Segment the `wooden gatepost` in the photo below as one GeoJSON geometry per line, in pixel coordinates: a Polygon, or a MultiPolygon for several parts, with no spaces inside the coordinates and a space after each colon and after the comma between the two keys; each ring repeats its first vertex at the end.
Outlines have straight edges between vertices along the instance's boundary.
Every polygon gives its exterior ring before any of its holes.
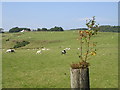
{"type": "Polygon", "coordinates": [[[90,86],[89,75],[89,68],[86,68],[82,69],[84,68],[78,69],[72,69],[71,67],[70,71],[71,79],[71,86],[72,90],[90,90],[90,86]]]}

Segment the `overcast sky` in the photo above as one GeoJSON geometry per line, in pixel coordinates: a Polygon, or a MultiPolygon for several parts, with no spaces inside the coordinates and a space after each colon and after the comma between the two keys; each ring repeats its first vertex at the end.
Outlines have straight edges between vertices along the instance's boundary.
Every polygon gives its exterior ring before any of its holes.
{"type": "Polygon", "coordinates": [[[45,27],[49,29],[55,26],[59,26],[65,28],[63,29],[67,29],[76,28],[85,27],[86,18],[90,18],[94,16],[96,16],[96,21],[101,25],[118,25],[118,3],[116,2],[3,2],[2,5],[2,27],[6,30],[8,30],[14,27],[25,27],[34,29],[41,28],[45,27]]]}

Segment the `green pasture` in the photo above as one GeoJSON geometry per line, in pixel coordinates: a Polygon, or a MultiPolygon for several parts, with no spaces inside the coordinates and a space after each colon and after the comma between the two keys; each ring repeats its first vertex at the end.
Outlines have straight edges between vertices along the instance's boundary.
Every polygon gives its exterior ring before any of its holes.
{"type": "MultiPolygon", "coordinates": [[[[79,59],[77,53],[80,51],[76,48],[79,48],[80,46],[79,40],[77,40],[79,35],[77,30],[75,31],[54,32],[35,32],[15,33],[6,33],[2,34],[2,87],[5,88],[70,88],[70,64],[73,62],[79,62],[79,59]],[[5,53],[6,50],[14,46],[15,45],[15,41],[19,41],[21,40],[25,40],[31,42],[27,46],[16,49],[16,53],[5,53]],[[36,51],[41,49],[40,48],[43,47],[51,49],[47,51],[43,51],[42,54],[36,54],[36,51]],[[62,50],[69,47],[71,48],[67,53],[66,55],[61,55],[61,50],[62,50]],[[9,41],[5,40],[9,39],[9,41]]],[[[92,38],[92,41],[98,42],[97,45],[97,54],[96,56],[92,56],[90,60],[89,59],[90,65],[90,87],[93,88],[117,88],[118,86],[118,33],[104,32],[99,32],[98,35],[92,38]]]]}

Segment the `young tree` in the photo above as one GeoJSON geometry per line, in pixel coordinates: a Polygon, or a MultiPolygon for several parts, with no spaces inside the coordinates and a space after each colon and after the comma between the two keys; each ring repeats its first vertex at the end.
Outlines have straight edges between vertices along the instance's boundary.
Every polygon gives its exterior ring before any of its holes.
{"type": "Polygon", "coordinates": [[[73,69],[82,68],[88,68],[89,64],[87,61],[90,57],[91,56],[97,55],[96,54],[96,46],[97,42],[92,42],[91,39],[94,35],[96,35],[99,29],[99,27],[96,23],[95,18],[94,16],[93,19],[90,19],[86,21],[86,24],[89,30],[80,30],[79,33],[80,47],[80,53],[79,54],[80,62],[76,64],[71,64],[71,66],[73,69]]]}

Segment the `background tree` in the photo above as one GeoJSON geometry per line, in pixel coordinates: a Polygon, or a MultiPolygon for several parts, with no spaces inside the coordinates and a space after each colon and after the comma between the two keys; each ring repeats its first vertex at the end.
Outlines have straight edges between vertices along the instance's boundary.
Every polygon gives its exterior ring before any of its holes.
{"type": "Polygon", "coordinates": [[[4,33],[4,29],[2,28],[0,28],[0,33],[4,33]]]}
{"type": "Polygon", "coordinates": [[[113,26],[107,25],[103,25],[99,27],[101,32],[120,32],[120,26],[113,26]]]}
{"type": "Polygon", "coordinates": [[[47,31],[47,28],[42,28],[41,30],[43,31],[47,31]]]}
{"type": "Polygon", "coordinates": [[[62,27],[59,27],[55,26],[55,27],[50,29],[50,31],[64,31],[62,27]]]}
{"type": "Polygon", "coordinates": [[[37,31],[42,31],[42,29],[38,28],[37,27],[37,31]]]}
{"type": "Polygon", "coordinates": [[[23,28],[15,27],[9,30],[10,33],[16,32],[19,32],[23,30],[30,31],[32,31],[28,28],[23,28]]]}

